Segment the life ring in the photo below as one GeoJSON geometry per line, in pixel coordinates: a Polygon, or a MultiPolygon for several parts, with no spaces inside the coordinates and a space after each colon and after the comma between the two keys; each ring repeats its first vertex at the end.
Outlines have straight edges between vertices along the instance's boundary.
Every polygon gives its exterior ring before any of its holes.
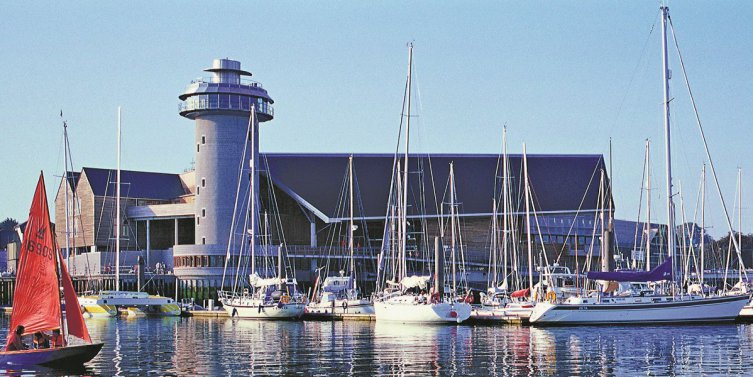
{"type": "Polygon", "coordinates": [[[554,303],[556,301],[557,297],[556,292],[552,291],[551,291],[546,294],[546,300],[552,302],[550,303],[554,303]]]}
{"type": "Polygon", "coordinates": [[[537,290],[534,295],[534,301],[539,301],[539,293],[537,290]]]}
{"type": "Polygon", "coordinates": [[[469,294],[470,295],[466,295],[466,297],[464,299],[465,303],[471,304],[475,301],[474,300],[473,296],[469,294]]]}
{"type": "Polygon", "coordinates": [[[280,297],[280,303],[286,304],[290,302],[290,296],[286,295],[284,295],[280,297]]]}

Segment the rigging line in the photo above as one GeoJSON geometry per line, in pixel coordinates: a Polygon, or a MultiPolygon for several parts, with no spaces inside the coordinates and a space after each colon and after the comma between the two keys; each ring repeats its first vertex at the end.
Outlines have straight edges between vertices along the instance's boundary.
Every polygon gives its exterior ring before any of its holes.
{"type": "MultiPolygon", "coordinates": [[[[722,194],[713,160],[711,157],[709,148],[696,103],[692,90],[690,86],[684,61],[679,46],[672,20],[667,12],[667,17],[669,21],[670,28],[678,56],[687,90],[690,98],[699,132],[703,141],[704,149],[706,154],[721,203],[725,218],[731,235],[733,231],[732,225],[724,198],[722,194]]],[[[740,265],[743,266],[743,260],[738,242],[731,236],[740,265]]],[[[746,282],[748,278],[746,269],[742,269],[746,282]]]]}
{"type": "MultiPolygon", "coordinates": [[[[383,235],[390,233],[389,225],[391,210],[391,203],[395,200],[394,196],[396,173],[396,167],[398,163],[398,158],[400,147],[400,143],[404,119],[405,117],[406,94],[408,90],[408,77],[406,76],[402,106],[397,138],[394,155],[393,154],[392,172],[390,182],[389,191],[390,195],[386,205],[385,218],[385,225],[383,229],[382,244],[379,252],[383,255],[386,251],[391,249],[390,245],[386,245],[385,244],[385,240],[389,239],[383,235]],[[388,249],[385,250],[385,245],[388,249]]],[[[382,258],[382,262],[386,260],[383,256],[382,258]]],[[[389,237],[390,242],[392,242],[392,237],[389,237]]],[[[386,282],[386,273],[384,277],[386,282]]],[[[382,266],[378,266],[380,269],[382,266]]],[[[377,284],[381,284],[379,281],[377,284]]],[[[381,287],[377,287],[378,290],[381,287]]]]}
{"type": "MultiPolygon", "coordinates": [[[[568,243],[569,238],[572,234],[573,228],[575,226],[578,216],[582,210],[584,204],[589,192],[591,191],[593,181],[596,173],[600,168],[600,163],[602,163],[602,157],[600,157],[596,164],[590,178],[575,214],[573,221],[570,225],[569,229],[564,242],[558,255],[556,260],[558,263],[565,249],[565,245],[568,243]]],[[[535,191],[534,196],[535,198],[535,191]]]]}
{"type": "MultiPolygon", "coordinates": [[[[693,253],[693,263],[695,267],[697,276],[700,277],[702,275],[698,269],[698,264],[696,258],[694,244],[695,233],[697,226],[697,222],[698,210],[701,205],[702,201],[703,183],[703,174],[701,174],[701,178],[699,180],[699,187],[696,198],[695,206],[693,214],[692,223],[693,224],[692,231],[690,235],[690,242],[693,253]]],[[[700,284],[703,284],[702,280],[700,284]]],[[[703,240],[700,241],[703,242],[703,240]]]]}
{"type": "MultiPolygon", "coordinates": [[[[645,155],[644,156],[642,172],[642,179],[640,188],[639,201],[638,212],[636,220],[634,235],[634,239],[633,248],[634,250],[638,250],[638,234],[640,226],[641,213],[643,202],[643,193],[645,186],[646,181],[647,159],[645,155]]],[[[651,195],[648,192],[647,195],[651,195]]]]}
{"type": "MultiPolygon", "coordinates": [[[[254,121],[255,115],[255,106],[251,106],[251,111],[247,125],[247,130],[245,136],[244,148],[239,165],[239,171],[236,190],[233,213],[230,230],[231,238],[235,228],[235,224],[237,215],[238,199],[240,194],[241,182],[243,178],[243,174],[246,161],[246,154],[248,149],[248,141],[254,121]]],[[[225,280],[228,261],[230,257],[230,243],[229,241],[227,247],[222,279],[220,287],[224,287],[225,280]]],[[[252,242],[255,242],[255,234],[252,237],[252,242]]],[[[258,135],[254,135],[255,138],[258,138],[258,135]]],[[[256,160],[252,163],[256,164],[256,160]]],[[[254,184],[259,184],[255,182],[254,184]]],[[[255,230],[251,231],[255,232],[255,230]]],[[[237,277],[236,282],[237,284],[237,277]]]]}
{"type": "MultiPolygon", "coordinates": [[[[236,267],[235,278],[233,288],[233,294],[238,291],[239,279],[245,279],[245,273],[241,274],[241,268],[248,268],[242,263],[244,250],[248,248],[246,240],[249,239],[252,243],[256,241],[255,232],[249,237],[248,230],[248,224],[250,216],[244,216],[243,230],[240,235],[240,239],[236,267]]],[[[239,210],[243,213],[244,207],[247,212],[251,206],[251,201],[254,200],[254,189],[249,184],[249,188],[243,198],[247,205],[239,210]]],[[[229,238],[225,263],[227,266],[228,260],[230,258],[229,251],[237,236],[237,228],[231,225],[231,229],[233,229],[229,238]]],[[[234,210],[233,220],[237,217],[234,210]]],[[[236,202],[238,201],[239,195],[236,195],[236,202]]],[[[224,287],[224,278],[222,284],[224,287]]],[[[255,216],[255,214],[251,214],[251,216],[255,216]]],[[[253,274],[256,271],[252,271],[253,274]]]]}
{"type": "Polygon", "coordinates": [[[626,101],[631,88],[636,77],[639,69],[643,60],[646,55],[646,51],[648,46],[651,39],[651,36],[656,26],[660,16],[661,12],[657,12],[656,16],[646,39],[642,48],[640,56],[634,68],[626,91],[618,107],[618,109],[613,122],[609,130],[609,135],[611,135],[622,113],[622,110],[626,101]]]}
{"type": "Polygon", "coordinates": [[[285,241],[285,235],[276,195],[272,180],[272,172],[266,155],[265,154],[264,159],[266,167],[266,172],[268,187],[271,194],[271,205],[269,206],[273,208],[273,220],[276,220],[276,224],[279,228],[281,244],[278,252],[283,252],[283,248],[285,251],[285,258],[288,264],[285,269],[287,273],[287,268],[289,266],[293,277],[295,274],[295,265],[291,261],[287,244],[285,241]]]}

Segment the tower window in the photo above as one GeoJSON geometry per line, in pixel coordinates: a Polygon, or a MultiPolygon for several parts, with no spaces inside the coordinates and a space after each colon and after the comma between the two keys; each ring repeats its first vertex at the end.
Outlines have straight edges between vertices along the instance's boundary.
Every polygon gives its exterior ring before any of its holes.
{"type": "Polygon", "coordinates": [[[201,140],[201,144],[206,144],[206,136],[204,135],[202,135],[201,140]]]}
{"type": "Polygon", "coordinates": [[[197,217],[196,220],[196,225],[200,225],[200,217],[197,217]]]}
{"type": "Polygon", "coordinates": [[[203,178],[202,179],[201,183],[202,182],[201,186],[204,187],[206,186],[206,180],[207,179],[203,178]]]}
{"type": "Polygon", "coordinates": [[[197,153],[200,152],[200,144],[197,144],[197,148],[195,149],[197,149],[197,153]]]}
{"type": "Polygon", "coordinates": [[[206,217],[206,209],[204,208],[202,208],[202,217],[206,217]]]}
{"type": "Polygon", "coordinates": [[[202,245],[206,244],[206,238],[204,237],[202,237],[202,245]]]}
{"type": "Polygon", "coordinates": [[[198,195],[200,194],[200,190],[201,186],[197,186],[196,190],[196,194],[198,195]]]}

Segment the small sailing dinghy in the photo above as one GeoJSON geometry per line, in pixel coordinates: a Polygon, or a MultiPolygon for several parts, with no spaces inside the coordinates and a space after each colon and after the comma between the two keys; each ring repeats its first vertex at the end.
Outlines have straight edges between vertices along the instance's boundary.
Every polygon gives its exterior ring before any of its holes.
{"type": "Polygon", "coordinates": [[[43,174],[40,174],[25,230],[19,258],[10,324],[5,350],[0,353],[0,365],[39,365],[64,367],[77,366],[89,361],[97,355],[104,343],[92,343],[80,309],[72,282],[55,241],[51,226],[43,174]],[[24,326],[22,337],[40,332],[59,330],[62,335],[67,334],[83,340],[83,344],[69,345],[66,338],[54,348],[26,349],[10,351],[15,336],[11,335],[20,326],[24,326]],[[61,285],[65,302],[74,303],[66,307],[65,323],[63,319],[61,285]]]}

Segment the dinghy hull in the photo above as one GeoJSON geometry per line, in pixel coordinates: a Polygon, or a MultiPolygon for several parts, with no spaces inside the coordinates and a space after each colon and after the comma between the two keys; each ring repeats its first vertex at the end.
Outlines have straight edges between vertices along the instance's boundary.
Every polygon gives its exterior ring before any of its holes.
{"type": "Polygon", "coordinates": [[[99,352],[103,346],[103,343],[91,343],[93,344],[76,345],[57,348],[31,350],[0,352],[0,365],[39,365],[57,367],[68,367],[81,365],[93,359],[99,352]]]}

